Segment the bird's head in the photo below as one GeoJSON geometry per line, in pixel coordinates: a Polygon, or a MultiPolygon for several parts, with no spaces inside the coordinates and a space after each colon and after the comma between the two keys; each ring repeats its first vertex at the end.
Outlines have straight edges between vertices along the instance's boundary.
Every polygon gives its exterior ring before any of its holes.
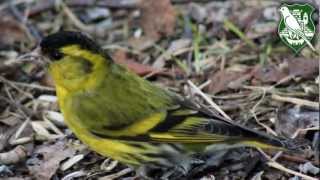
{"type": "Polygon", "coordinates": [[[67,89],[79,89],[79,85],[87,84],[94,78],[93,74],[103,67],[112,62],[112,61],[100,47],[99,45],[85,34],[78,32],[62,31],[57,33],[49,35],[42,40],[40,44],[41,54],[45,59],[49,60],[49,71],[53,78],[55,83],[67,89]]]}
{"type": "Polygon", "coordinates": [[[290,14],[290,13],[289,9],[285,6],[281,6],[279,10],[282,14],[282,15],[286,15],[290,14]]]}

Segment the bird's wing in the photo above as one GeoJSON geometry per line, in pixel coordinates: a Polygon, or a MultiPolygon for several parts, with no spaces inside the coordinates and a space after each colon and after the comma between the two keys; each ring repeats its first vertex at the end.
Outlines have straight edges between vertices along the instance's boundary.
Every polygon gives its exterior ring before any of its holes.
{"type": "Polygon", "coordinates": [[[289,27],[291,29],[298,30],[302,30],[298,22],[294,16],[292,15],[290,15],[286,17],[284,21],[287,27],[289,27]]]}
{"type": "MultiPolygon", "coordinates": [[[[102,138],[111,138],[113,139],[146,142],[177,143],[200,143],[207,144],[223,142],[223,143],[234,142],[239,140],[256,140],[271,144],[276,144],[281,147],[281,143],[275,138],[231,122],[219,116],[209,109],[204,106],[199,105],[189,100],[181,98],[176,98],[175,103],[166,109],[162,109],[143,118],[137,120],[132,123],[123,125],[122,127],[113,129],[105,128],[103,123],[108,120],[99,114],[91,113],[90,118],[97,118],[96,120],[90,119],[86,120],[83,116],[80,118],[79,123],[84,123],[87,128],[95,135],[102,138]]],[[[93,108],[92,106],[90,109],[98,109],[99,113],[104,111],[102,106],[93,108]]],[[[77,111],[86,111],[78,107],[77,107],[77,111]]],[[[89,113],[87,111],[84,115],[89,113]]],[[[85,102],[88,103],[87,99],[85,102]]]]}
{"type": "Polygon", "coordinates": [[[276,138],[267,135],[250,129],[236,123],[230,120],[228,120],[220,116],[205,106],[198,104],[186,99],[181,99],[178,103],[180,106],[172,110],[167,112],[166,119],[149,131],[150,136],[152,140],[170,142],[195,143],[209,143],[222,142],[226,143],[241,140],[252,140],[259,139],[259,141],[268,143],[273,144],[277,144],[277,146],[281,146],[276,138]]]}

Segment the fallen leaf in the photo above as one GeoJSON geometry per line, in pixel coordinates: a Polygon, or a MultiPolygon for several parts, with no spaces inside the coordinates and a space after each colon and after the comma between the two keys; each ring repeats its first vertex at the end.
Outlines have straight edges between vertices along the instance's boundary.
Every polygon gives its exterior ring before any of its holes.
{"type": "Polygon", "coordinates": [[[308,78],[313,77],[314,74],[318,74],[319,70],[319,61],[316,59],[297,58],[293,58],[291,59],[287,59],[286,62],[288,65],[289,73],[290,75],[299,76],[304,78],[308,78]]]}
{"type": "Polygon", "coordinates": [[[151,67],[151,66],[138,63],[133,59],[128,57],[128,56],[125,52],[121,50],[117,50],[113,55],[113,58],[116,63],[121,64],[127,67],[128,69],[137,74],[140,76],[142,76],[153,73],[159,73],[164,72],[160,69],[158,69],[151,67]]]}
{"type": "Polygon", "coordinates": [[[140,4],[141,13],[140,24],[142,27],[146,36],[151,38],[157,40],[163,36],[168,36],[174,33],[175,26],[176,22],[176,13],[174,8],[172,5],[170,0],[143,0],[140,4]]]}
{"type": "Polygon", "coordinates": [[[286,73],[282,72],[280,68],[279,68],[275,65],[271,64],[273,65],[269,65],[261,66],[263,65],[258,65],[254,67],[251,73],[252,73],[253,78],[262,82],[267,83],[273,82],[277,82],[287,76],[286,73]]]}
{"type": "Polygon", "coordinates": [[[75,150],[70,148],[67,146],[65,141],[58,141],[53,144],[46,144],[39,146],[38,146],[33,155],[30,159],[27,160],[27,166],[31,175],[33,175],[34,178],[38,180],[50,180],[54,174],[55,174],[59,167],[61,162],[62,161],[73,156],[75,154],[75,150]]]}
{"type": "Polygon", "coordinates": [[[210,86],[209,84],[208,91],[211,93],[215,94],[222,91],[226,90],[231,87],[236,88],[239,83],[238,81],[241,79],[242,80],[240,81],[245,80],[248,78],[242,79],[240,78],[244,77],[247,74],[249,74],[244,71],[238,71],[224,70],[220,70],[212,76],[210,86]]]}
{"type": "Polygon", "coordinates": [[[27,39],[26,32],[25,34],[25,30],[21,25],[21,24],[11,17],[9,16],[4,16],[0,18],[0,41],[0,46],[11,46],[16,42],[20,42],[27,39]]]}
{"type": "Polygon", "coordinates": [[[126,66],[128,69],[141,76],[143,76],[150,73],[156,72],[160,71],[148,65],[141,64],[134,61],[136,60],[133,59],[128,57],[126,53],[127,52],[125,52],[121,50],[117,50],[113,55],[113,58],[116,63],[126,66]]]}
{"type": "Polygon", "coordinates": [[[314,77],[315,74],[318,74],[319,70],[319,64],[317,60],[315,59],[297,58],[293,58],[291,59],[286,59],[283,63],[279,65],[272,64],[261,66],[263,65],[258,65],[253,68],[252,72],[251,72],[254,79],[262,82],[267,83],[277,82],[289,75],[294,76],[305,78],[309,78],[314,77]]]}

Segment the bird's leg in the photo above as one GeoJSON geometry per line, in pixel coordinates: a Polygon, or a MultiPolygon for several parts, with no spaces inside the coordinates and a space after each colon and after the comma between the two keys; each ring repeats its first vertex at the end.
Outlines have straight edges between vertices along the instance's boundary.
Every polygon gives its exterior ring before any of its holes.
{"type": "Polygon", "coordinates": [[[193,167],[198,165],[201,164],[205,163],[204,161],[192,155],[184,158],[174,166],[174,168],[165,173],[161,178],[162,179],[181,179],[182,176],[187,176],[190,172],[193,167]]]}

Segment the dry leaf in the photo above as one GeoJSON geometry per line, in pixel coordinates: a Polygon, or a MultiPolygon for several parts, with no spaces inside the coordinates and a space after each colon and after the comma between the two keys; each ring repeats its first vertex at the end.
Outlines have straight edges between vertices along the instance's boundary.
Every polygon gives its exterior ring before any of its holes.
{"type": "Polygon", "coordinates": [[[319,70],[319,61],[316,59],[297,58],[291,58],[293,59],[286,60],[286,61],[288,65],[289,73],[290,75],[299,76],[304,78],[308,78],[313,77],[314,74],[318,74],[319,70]]]}
{"type": "Polygon", "coordinates": [[[282,72],[276,65],[267,65],[265,66],[257,65],[252,71],[253,78],[262,82],[267,83],[273,82],[277,82],[287,76],[286,73],[282,72]]]}
{"type": "Polygon", "coordinates": [[[38,146],[33,155],[33,157],[27,160],[27,165],[31,175],[33,175],[34,178],[38,180],[50,180],[54,174],[55,174],[59,167],[60,166],[60,162],[66,159],[67,158],[71,157],[75,154],[75,150],[68,147],[67,146],[65,141],[59,141],[54,144],[50,145],[49,144],[45,144],[41,146],[38,146]]]}
{"type": "Polygon", "coordinates": [[[277,66],[273,64],[263,66],[259,65],[255,66],[251,73],[255,79],[265,83],[276,82],[277,82],[289,75],[294,76],[302,77],[305,78],[309,78],[313,77],[313,75],[318,73],[319,69],[319,64],[317,60],[316,59],[296,58],[291,58],[293,59],[288,59],[284,61],[281,65],[277,66]]]}
{"type": "Polygon", "coordinates": [[[116,63],[124,65],[129,69],[137,74],[141,76],[154,72],[159,72],[156,69],[148,65],[146,65],[135,62],[135,60],[131,58],[129,58],[125,52],[121,50],[117,50],[113,55],[113,59],[114,59],[116,63]]]}
{"type": "MultiPolygon", "coordinates": [[[[225,90],[232,86],[234,87],[232,88],[236,88],[237,85],[235,85],[240,83],[236,82],[238,80],[243,77],[244,77],[244,75],[248,73],[244,72],[232,71],[225,70],[222,70],[220,71],[219,71],[212,76],[210,86],[209,84],[208,90],[209,92],[214,94],[225,90]]],[[[245,80],[244,78],[243,80],[245,80]]]]}
{"type": "Polygon", "coordinates": [[[5,17],[0,18],[0,41],[0,46],[10,46],[15,42],[20,42],[26,39],[27,39],[27,37],[24,29],[20,24],[19,22],[18,22],[14,19],[8,16],[3,16],[5,17]]]}
{"type": "Polygon", "coordinates": [[[157,40],[163,36],[167,36],[172,34],[174,32],[176,20],[176,14],[175,10],[170,1],[170,0],[145,0],[141,2],[140,7],[142,15],[140,21],[140,23],[143,29],[146,36],[151,38],[157,40]]]}

